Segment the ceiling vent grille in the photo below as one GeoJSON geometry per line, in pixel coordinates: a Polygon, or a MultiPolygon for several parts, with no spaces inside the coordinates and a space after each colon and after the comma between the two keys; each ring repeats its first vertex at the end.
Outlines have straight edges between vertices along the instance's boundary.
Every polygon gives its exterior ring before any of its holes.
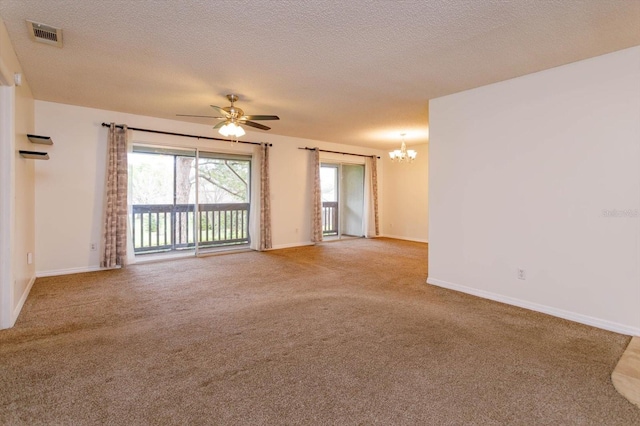
{"type": "Polygon", "coordinates": [[[62,47],[62,29],[39,23],[27,20],[27,24],[29,31],[30,38],[34,41],[43,43],[59,47],[62,47]]]}

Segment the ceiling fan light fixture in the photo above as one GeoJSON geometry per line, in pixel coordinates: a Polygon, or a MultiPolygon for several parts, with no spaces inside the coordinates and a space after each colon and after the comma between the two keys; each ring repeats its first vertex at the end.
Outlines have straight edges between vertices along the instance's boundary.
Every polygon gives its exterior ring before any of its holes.
{"type": "Polygon", "coordinates": [[[232,122],[231,122],[224,125],[219,129],[219,133],[226,137],[233,137],[237,138],[245,135],[246,133],[244,129],[240,126],[232,122]]]}

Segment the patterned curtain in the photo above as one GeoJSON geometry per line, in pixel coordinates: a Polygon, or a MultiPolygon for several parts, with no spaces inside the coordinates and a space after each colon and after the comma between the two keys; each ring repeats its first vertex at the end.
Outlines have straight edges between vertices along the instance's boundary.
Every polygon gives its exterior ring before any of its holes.
{"type": "Polygon", "coordinates": [[[260,183],[260,239],[259,250],[262,251],[272,248],[271,229],[270,191],[269,174],[269,143],[261,144],[261,148],[260,183]]]}
{"type": "Polygon", "coordinates": [[[372,238],[379,235],[378,195],[377,178],[377,156],[366,157],[365,168],[365,198],[364,233],[366,238],[372,238]]]}
{"type": "Polygon", "coordinates": [[[107,166],[106,177],[106,195],[103,234],[103,257],[101,266],[105,268],[112,268],[118,266],[125,266],[127,262],[126,246],[127,240],[127,194],[128,190],[127,137],[127,127],[119,128],[111,123],[108,136],[107,166]]]}
{"type": "Polygon", "coordinates": [[[322,218],[322,202],[321,195],[320,172],[320,164],[319,149],[315,148],[312,152],[313,174],[314,178],[312,192],[312,230],[311,241],[315,243],[323,241],[322,218]]]}

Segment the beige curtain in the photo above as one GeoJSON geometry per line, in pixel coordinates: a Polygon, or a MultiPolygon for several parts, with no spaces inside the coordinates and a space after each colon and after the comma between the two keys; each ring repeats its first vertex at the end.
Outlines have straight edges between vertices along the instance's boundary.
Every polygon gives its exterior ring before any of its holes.
{"type": "Polygon", "coordinates": [[[321,195],[320,172],[320,164],[319,149],[315,148],[312,152],[313,181],[312,196],[312,230],[311,241],[315,243],[323,241],[322,220],[322,204],[321,195]]]}
{"type": "Polygon", "coordinates": [[[269,148],[268,144],[261,144],[255,148],[251,169],[251,205],[249,219],[250,248],[254,250],[261,251],[272,248],[270,197],[269,166],[269,148]]]}
{"type": "Polygon", "coordinates": [[[371,157],[367,157],[365,161],[365,207],[364,222],[363,224],[365,237],[369,238],[373,238],[379,235],[378,195],[377,178],[377,159],[376,155],[371,157]]]}
{"type": "Polygon", "coordinates": [[[269,144],[265,143],[261,145],[261,148],[260,187],[260,242],[259,247],[260,251],[266,250],[272,248],[271,229],[270,193],[269,172],[269,144]]]}
{"type": "Polygon", "coordinates": [[[111,123],[108,136],[106,184],[106,193],[103,235],[103,258],[100,266],[107,268],[126,265],[127,261],[126,247],[127,241],[127,194],[128,190],[127,139],[127,127],[117,128],[114,123],[111,123]]]}

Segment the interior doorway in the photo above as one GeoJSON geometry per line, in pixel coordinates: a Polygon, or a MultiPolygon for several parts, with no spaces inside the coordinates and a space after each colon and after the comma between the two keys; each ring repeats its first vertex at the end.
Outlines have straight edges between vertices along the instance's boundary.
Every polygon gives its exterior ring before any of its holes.
{"type": "Polygon", "coordinates": [[[321,183],[322,201],[323,236],[328,238],[359,237],[364,237],[363,221],[364,213],[364,165],[360,164],[338,163],[321,163],[320,178],[321,183]]]}

